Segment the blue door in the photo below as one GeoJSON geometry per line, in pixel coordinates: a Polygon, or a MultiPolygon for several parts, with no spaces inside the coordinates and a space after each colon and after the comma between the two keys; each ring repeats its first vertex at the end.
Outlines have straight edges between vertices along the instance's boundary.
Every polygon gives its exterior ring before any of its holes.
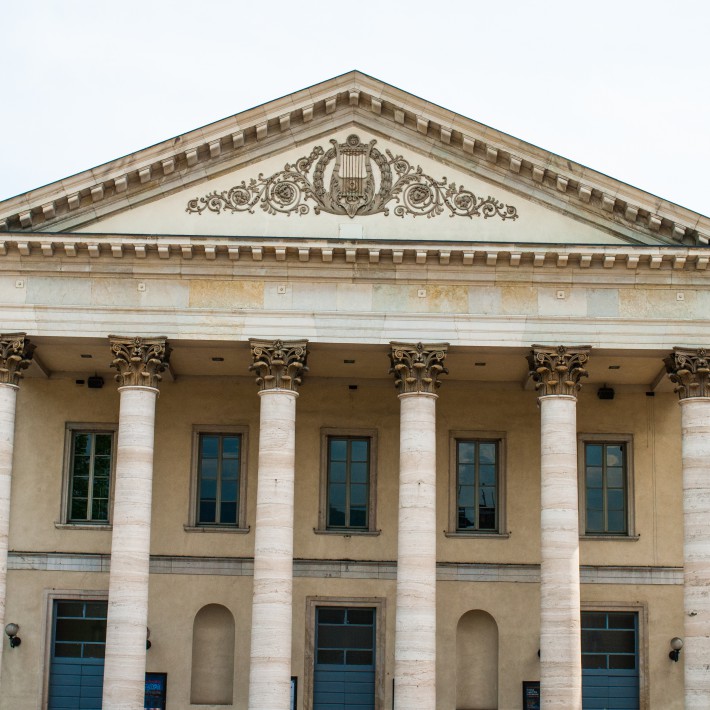
{"type": "Polygon", "coordinates": [[[375,704],[375,608],[364,608],[317,607],[316,612],[316,640],[314,678],[313,710],[374,710],[375,704]]]}
{"type": "Polygon", "coordinates": [[[102,697],[107,605],[106,601],[67,601],[55,601],[54,608],[48,710],[101,710],[102,697]]]}
{"type": "Polygon", "coordinates": [[[581,613],[582,627],[583,708],[583,710],[639,710],[639,702],[638,614],[634,612],[590,612],[581,613]]]}

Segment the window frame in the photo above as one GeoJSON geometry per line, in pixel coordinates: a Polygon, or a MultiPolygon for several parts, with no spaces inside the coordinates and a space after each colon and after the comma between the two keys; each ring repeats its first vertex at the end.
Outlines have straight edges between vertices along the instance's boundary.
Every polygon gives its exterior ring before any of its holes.
{"type": "Polygon", "coordinates": [[[449,434],[449,513],[448,530],[444,533],[448,537],[466,537],[490,539],[505,539],[509,537],[506,525],[506,483],[507,437],[506,432],[498,431],[464,430],[451,430],[449,434]],[[476,529],[458,530],[458,441],[493,442],[497,444],[497,525],[495,530],[482,530],[476,529]]]}
{"type": "Polygon", "coordinates": [[[578,468],[579,537],[584,539],[593,540],[638,540],[635,530],[634,497],[634,473],[633,434],[579,433],[577,440],[578,468]],[[597,444],[622,445],[625,456],[626,532],[587,532],[586,515],[586,444],[597,444]]]}
{"type": "Polygon", "coordinates": [[[358,535],[377,535],[381,532],[377,529],[376,519],[377,463],[378,458],[377,435],[377,429],[363,429],[322,427],[321,432],[321,451],[319,495],[318,527],[313,529],[316,534],[328,534],[345,536],[358,535]],[[327,512],[328,500],[328,473],[329,463],[328,452],[329,448],[328,443],[330,438],[336,438],[369,439],[369,472],[368,509],[368,528],[351,528],[347,527],[329,528],[327,524],[328,520],[327,512]]]}
{"type": "Polygon", "coordinates": [[[219,532],[248,533],[250,529],[246,522],[247,473],[248,469],[248,427],[241,425],[193,425],[188,523],[183,526],[185,532],[219,532]],[[241,435],[238,492],[237,520],[236,524],[215,523],[198,523],[199,489],[199,472],[200,438],[205,435],[241,435]]]}
{"type": "Polygon", "coordinates": [[[101,423],[67,422],[65,428],[64,457],[63,461],[61,505],[59,522],[55,522],[55,527],[62,529],[77,529],[108,530],[112,529],[112,521],[118,436],[118,423],[101,423]],[[72,465],[74,446],[74,436],[78,433],[88,433],[95,434],[112,433],[111,462],[109,481],[108,515],[106,521],[93,522],[89,520],[80,520],[74,521],[70,520],[71,504],[71,489],[73,477],[72,465]]]}

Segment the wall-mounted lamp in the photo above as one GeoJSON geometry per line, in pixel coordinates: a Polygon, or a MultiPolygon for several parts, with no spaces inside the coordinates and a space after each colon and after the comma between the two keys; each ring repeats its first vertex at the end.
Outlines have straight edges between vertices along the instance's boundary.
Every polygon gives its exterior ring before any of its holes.
{"type": "Polygon", "coordinates": [[[8,623],[5,628],[5,634],[8,636],[11,648],[15,648],[21,644],[21,639],[17,635],[19,631],[19,625],[15,623],[8,623]]]}
{"type": "Polygon", "coordinates": [[[674,637],[670,642],[671,650],[669,654],[669,658],[675,662],[678,662],[681,650],[684,644],[683,640],[678,637],[674,637]]]}
{"type": "Polygon", "coordinates": [[[150,638],[151,632],[149,627],[146,627],[146,649],[150,649],[152,645],[151,641],[149,640],[150,638]]]}
{"type": "Polygon", "coordinates": [[[597,393],[597,397],[601,400],[613,400],[615,395],[614,389],[605,385],[598,389],[597,393]]]}

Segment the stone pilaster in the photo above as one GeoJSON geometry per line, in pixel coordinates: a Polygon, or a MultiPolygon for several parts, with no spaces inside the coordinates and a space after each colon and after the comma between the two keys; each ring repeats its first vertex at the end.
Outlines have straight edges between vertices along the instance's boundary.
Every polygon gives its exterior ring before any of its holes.
{"type": "MultiPolygon", "coordinates": [[[[14,435],[16,408],[16,397],[23,370],[30,365],[35,346],[30,343],[23,332],[11,334],[0,334],[0,634],[5,626],[8,543],[10,516],[11,484],[13,463],[14,435]]],[[[6,645],[3,640],[0,644],[0,670],[2,662],[2,650],[6,645]]]]}
{"type": "Polygon", "coordinates": [[[710,665],[710,352],[704,349],[675,348],[664,361],[671,380],[675,385],[681,404],[684,550],[684,643],[682,655],[684,665],[686,710],[706,710],[710,697],[710,675],[707,670],[710,665]]]}
{"type": "Polygon", "coordinates": [[[170,350],[165,337],[149,338],[109,336],[120,397],[119,423],[112,521],[113,525],[103,695],[103,710],[140,710],[144,703],[148,606],[149,564],[154,440],[155,409],[161,372],[168,366],[170,350]]]}
{"type": "Polygon", "coordinates": [[[587,376],[586,365],[589,355],[590,347],[556,347],[534,346],[528,357],[530,373],[540,394],[541,424],[541,568],[540,659],[541,707],[547,710],[581,710],[582,701],[578,500],[576,425],[576,392],[581,388],[580,379],[587,376]]]}
{"type": "Polygon", "coordinates": [[[395,710],[436,710],[436,401],[440,375],[447,373],[444,363],[448,344],[425,344],[391,343],[391,369],[400,398],[400,458],[395,655],[395,710]]]}
{"type": "Polygon", "coordinates": [[[297,391],[307,370],[307,341],[276,341],[250,340],[253,363],[249,368],[256,373],[260,399],[260,420],[252,611],[252,623],[248,709],[253,710],[289,710],[292,642],[292,582],[295,463],[295,424],[297,391]]]}

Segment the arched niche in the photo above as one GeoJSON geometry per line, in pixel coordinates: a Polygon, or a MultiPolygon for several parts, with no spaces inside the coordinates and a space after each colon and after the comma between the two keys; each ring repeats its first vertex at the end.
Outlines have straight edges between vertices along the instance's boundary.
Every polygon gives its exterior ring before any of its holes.
{"type": "Polygon", "coordinates": [[[233,705],[233,695],[235,628],[234,618],[230,610],[220,604],[209,604],[200,609],[194,618],[193,629],[191,678],[191,691],[190,700],[191,704],[219,705],[233,705]]]}
{"type": "Polygon", "coordinates": [[[498,629],[495,619],[483,610],[471,610],[462,615],[457,625],[456,644],[457,673],[456,678],[456,710],[498,710],[498,629]]]}

